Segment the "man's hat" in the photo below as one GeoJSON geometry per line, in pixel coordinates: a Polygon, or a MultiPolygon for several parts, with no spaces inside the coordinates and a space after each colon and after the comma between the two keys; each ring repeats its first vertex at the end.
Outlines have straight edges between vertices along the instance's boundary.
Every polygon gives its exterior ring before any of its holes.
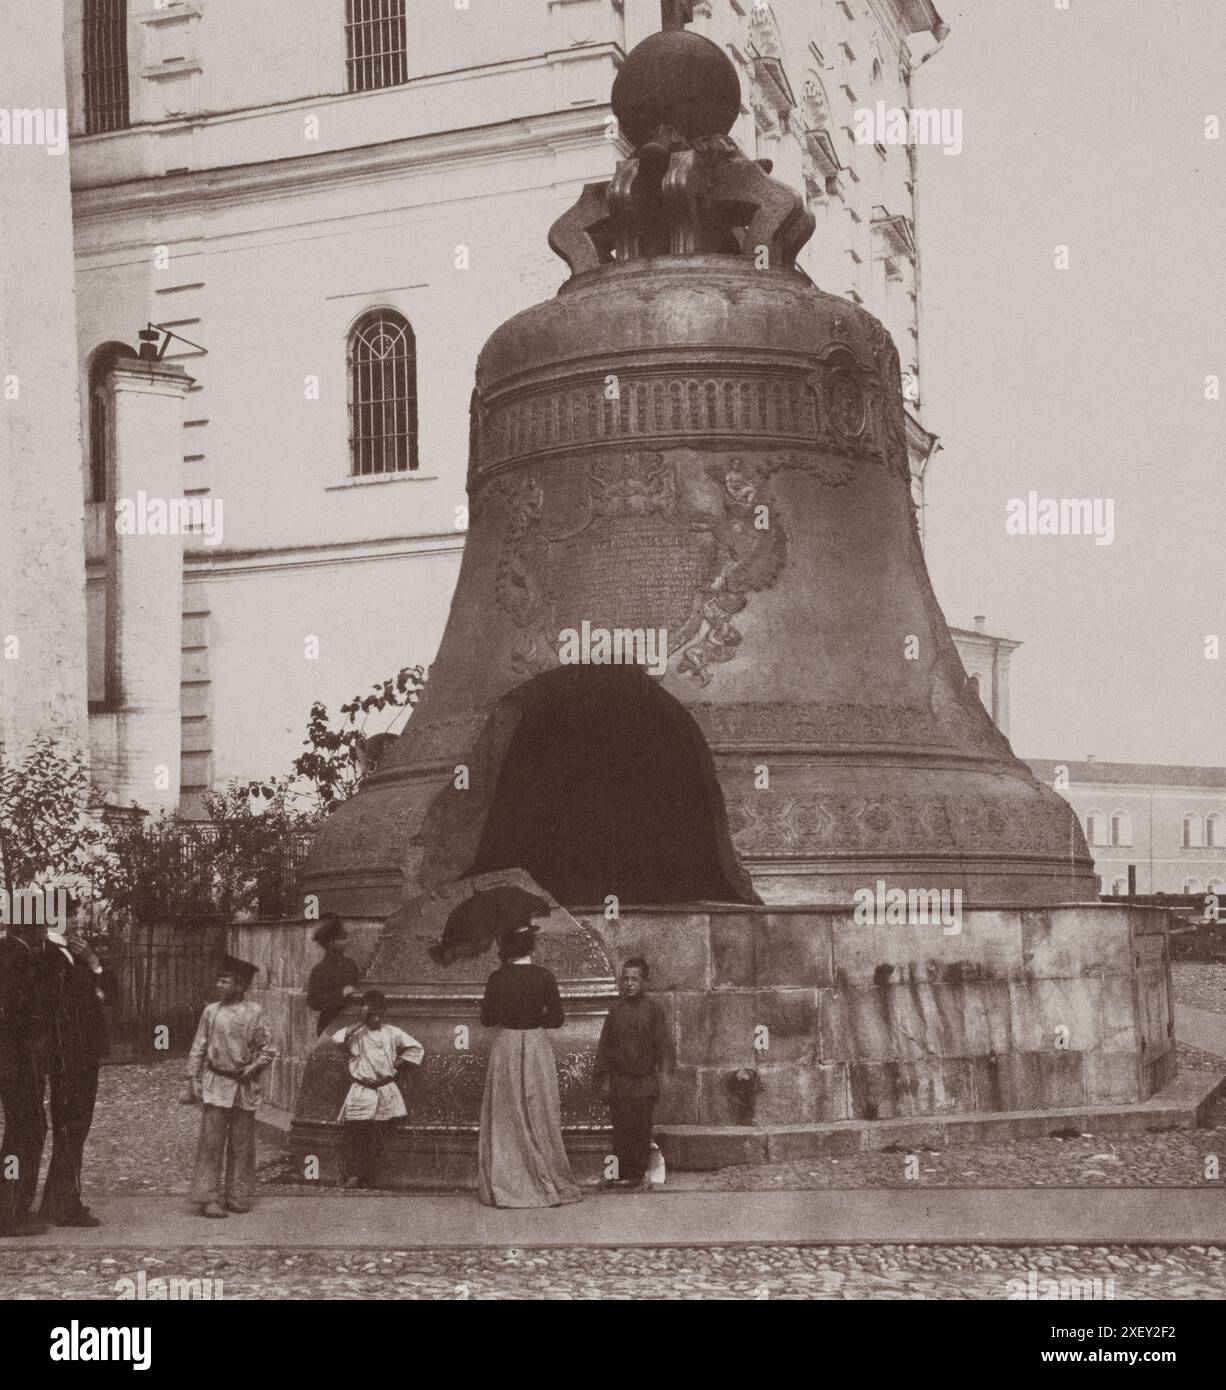
{"type": "Polygon", "coordinates": [[[232,955],[227,954],[222,956],[220,964],[219,973],[231,976],[238,981],[245,987],[249,987],[258,973],[258,967],[232,955]]]}
{"type": "Polygon", "coordinates": [[[322,920],[319,926],[313,934],[312,939],[319,946],[326,946],[335,941],[348,940],[348,936],[339,918],[332,914],[322,920]]]}

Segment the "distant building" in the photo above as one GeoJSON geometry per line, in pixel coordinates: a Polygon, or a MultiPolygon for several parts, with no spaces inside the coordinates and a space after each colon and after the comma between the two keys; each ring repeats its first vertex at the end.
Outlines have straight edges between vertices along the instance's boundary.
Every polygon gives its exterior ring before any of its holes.
{"type": "Polygon", "coordinates": [[[954,627],[949,629],[969,679],[996,725],[1004,735],[1009,736],[1009,664],[1012,653],[1021,645],[1019,641],[987,634],[985,617],[976,615],[973,629],[954,627]]]}
{"type": "Polygon", "coordinates": [[[1226,894],[1226,768],[1088,761],[1059,762],[1041,759],[1028,762],[1037,777],[1060,792],[1071,803],[1083,826],[1104,894],[1123,895],[1129,890],[1129,867],[1134,866],[1136,893],[1226,894]]]}
{"type": "MultiPolygon", "coordinates": [[[[1226,768],[1095,761],[1078,761],[1026,759],[1036,776],[1068,800],[1083,827],[1104,895],[1126,895],[1129,890],[1129,868],[1134,868],[1134,891],[1140,894],[1161,892],[1180,895],[1216,894],[1226,898],[1226,768]]],[[[984,618],[976,616],[973,629],[950,628],[966,672],[999,729],[1009,735],[1009,662],[1020,642],[987,634],[984,618]]]]}

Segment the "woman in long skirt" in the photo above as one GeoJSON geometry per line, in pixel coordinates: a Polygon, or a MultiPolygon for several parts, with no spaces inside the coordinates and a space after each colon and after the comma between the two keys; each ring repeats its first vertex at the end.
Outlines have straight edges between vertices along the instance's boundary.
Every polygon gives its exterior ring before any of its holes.
{"type": "Polygon", "coordinates": [[[478,1196],[483,1204],[501,1207],[530,1208],[553,1206],[582,1200],[563,1145],[558,1082],[553,1051],[546,1030],[562,1027],[564,1018],[556,979],[548,970],[532,963],[534,930],[528,922],[503,938],[500,949],[502,964],[487,980],[481,1013],[482,1025],[496,1030],[489,1055],[480,1126],[478,1196]]]}

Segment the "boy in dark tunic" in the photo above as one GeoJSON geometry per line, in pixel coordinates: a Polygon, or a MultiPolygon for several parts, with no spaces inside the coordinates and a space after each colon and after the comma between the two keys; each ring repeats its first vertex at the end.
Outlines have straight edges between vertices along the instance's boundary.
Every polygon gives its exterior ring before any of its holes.
{"type": "Polygon", "coordinates": [[[597,1050],[594,1073],[597,1090],[610,1108],[613,1132],[613,1146],[617,1161],[617,1176],[602,1185],[651,1191],[648,1176],[654,1107],[660,1092],[660,1072],[670,1064],[670,1049],[663,1007],[645,994],[648,963],[638,955],[624,962],[619,983],[620,999],[612,1005],[605,1020],[597,1050]]]}
{"type": "Polygon", "coordinates": [[[360,978],[361,972],[357,964],[344,954],[348,938],[339,919],[332,914],[322,920],[312,939],[324,952],[324,957],[309,973],[307,988],[308,1006],[319,1013],[316,1034],[321,1036],[330,1024],[342,1011],[347,1001],[347,991],[353,990],[360,978]]]}

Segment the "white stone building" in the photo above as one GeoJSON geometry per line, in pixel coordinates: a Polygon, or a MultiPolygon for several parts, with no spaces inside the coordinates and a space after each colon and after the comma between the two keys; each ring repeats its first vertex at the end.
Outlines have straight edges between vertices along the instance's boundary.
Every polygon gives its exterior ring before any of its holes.
{"type": "Polygon", "coordinates": [[[1082,760],[1029,760],[1035,775],[1066,797],[1078,815],[1094,858],[1102,894],[1122,897],[1132,890],[1140,894],[1163,893],[1195,897],[1208,894],[1226,904],[1226,768],[1108,762],[1090,758],[1082,760]]]}
{"type": "Polygon", "coordinates": [[[284,772],[297,752],[312,699],[335,704],[408,664],[429,664],[442,630],[463,544],[469,393],[478,348],[500,321],[554,291],[565,272],[545,243],[548,225],[625,152],[607,103],[620,57],[664,22],[684,21],[728,50],[741,74],[743,110],[732,136],[809,198],[818,226],[800,262],[820,287],[860,300],[885,322],[901,352],[916,503],[937,440],[924,421],[913,149],[855,139],[857,110],[909,106],[910,72],[943,42],[946,27],[926,0],[301,0],[42,0],[15,19],[24,101],[68,108],[69,157],[0,147],[7,207],[36,206],[38,226],[17,229],[46,253],[3,264],[3,370],[38,386],[5,414],[2,630],[26,634],[19,663],[6,665],[0,734],[16,744],[47,726],[83,740],[86,722],[96,785],[121,804],[196,806],[201,791],[230,779],[284,772]],[[123,360],[148,323],[173,333],[160,364],[123,360]],[[35,474],[58,498],[49,532],[30,488],[35,474]],[[116,506],[125,508],[136,534],[116,533],[116,506]]]}

